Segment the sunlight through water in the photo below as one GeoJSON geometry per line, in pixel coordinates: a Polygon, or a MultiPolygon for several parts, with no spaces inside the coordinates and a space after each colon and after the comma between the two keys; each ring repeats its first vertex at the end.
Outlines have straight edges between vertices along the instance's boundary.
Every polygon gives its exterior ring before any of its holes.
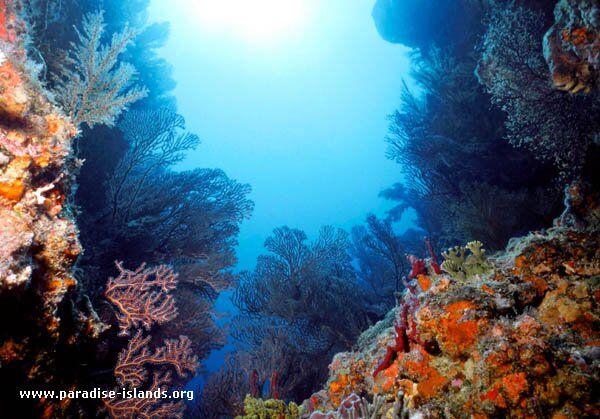
{"type": "Polygon", "coordinates": [[[258,45],[274,45],[301,31],[307,19],[309,6],[311,2],[306,0],[188,0],[190,9],[194,11],[194,16],[203,27],[212,31],[231,34],[245,42],[258,45]]]}

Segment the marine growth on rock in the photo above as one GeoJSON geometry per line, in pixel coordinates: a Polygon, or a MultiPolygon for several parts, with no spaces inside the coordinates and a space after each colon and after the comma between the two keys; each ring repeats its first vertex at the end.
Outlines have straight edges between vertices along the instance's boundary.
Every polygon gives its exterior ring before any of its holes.
{"type": "MultiPolygon", "coordinates": [[[[48,94],[32,75],[25,48],[26,25],[18,17],[19,1],[0,0],[0,368],[2,382],[11,382],[13,388],[61,386],[66,388],[75,384],[74,373],[60,368],[59,364],[71,355],[79,343],[97,338],[103,327],[90,304],[77,293],[77,282],[72,273],[73,264],[81,252],[77,229],[70,211],[66,207],[66,198],[70,195],[73,184],[73,174],[81,162],[71,156],[72,141],[76,133],[74,125],[50,100],[48,94]],[[57,347],[64,349],[57,355],[57,347]]],[[[39,408],[48,418],[58,415],[68,404],[45,398],[39,401],[39,408]]]]}
{"type": "MultiPolygon", "coordinates": [[[[600,403],[590,390],[598,385],[600,374],[600,342],[598,300],[600,296],[600,234],[597,226],[598,198],[580,185],[568,187],[568,202],[577,203],[565,211],[560,220],[571,220],[577,212],[577,225],[564,221],[549,229],[512,240],[505,251],[492,257],[484,258],[481,243],[475,242],[445,252],[444,274],[427,274],[428,289],[419,292],[417,309],[408,311],[409,320],[415,322],[418,338],[406,339],[406,348],[389,352],[398,338],[398,326],[389,327],[375,337],[359,340],[361,345],[356,351],[337,354],[330,366],[330,374],[327,386],[304,403],[304,412],[321,411],[338,412],[326,417],[347,417],[339,414],[343,401],[353,393],[370,399],[384,398],[377,417],[388,417],[398,394],[402,394],[403,404],[412,417],[597,417],[600,413],[600,403]],[[390,357],[384,368],[378,368],[385,357],[390,357]],[[467,248],[471,253],[465,258],[467,248]]],[[[408,290],[397,315],[401,318],[404,306],[414,303],[408,290]]]]}

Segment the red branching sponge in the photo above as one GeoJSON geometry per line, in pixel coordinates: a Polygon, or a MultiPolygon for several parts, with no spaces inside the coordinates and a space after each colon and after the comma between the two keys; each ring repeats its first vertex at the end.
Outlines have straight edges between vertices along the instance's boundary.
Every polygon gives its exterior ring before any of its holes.
{"type": "MultiPolygon", "coordinates": [[[[411,266],[411,270],[408,276],[409,280],[415,278],[419,275],[426,275],[427,273],[425,260],[417,257],[413,255],[407,255],[407,259],[411,266]]],[[[430,241],[427,237],[424,241],[431,259],[430,265],[434,272],[438,275],[442,273],[437,257],[434,251],[430,241]]]]}
{"type": "Polygon", "coordinates": [[[408,291],[408,301],[405,300],[402,305],[399,322],[394,322],[394,327],[396,334],[394,346],[388,346],[384,358],[373,373],[373,377],[376,377],[378,373],[390,367],[394,354],[405,352],[409,352],[409,340],[422,345],[421,339],[418,337],[417,324],[415,318],[415,314],[419,307],[419,303],[414,286],[409,285],[404,278],[403,280],[408,291]],[[411,312],[410,321],[409,318],[409,312],[411,312]]]}
{"type": "Polygon", "coordinates": [[[396,334],[394,346],[387,346],[386,353],[383,359],[373,373],[373,377],[376,377],[378,373],[388,368],[392,363],[392,359],[395,353],[404,352],[408,350],[408,337],[406,331],[406,329],[396,322],[394,326],[396,334]]]}
{"type": "Polygon", "coordinates": [[[442,273],[437,257],[434,251],[430,241],[429,238],[425,238],[425,243],[431,258],[431,266],[436,274],[439,275],[442,273]]]}
{"type": "Polygon", "coordinates": [[[173,272],[171,268],[165,265],[149,268],[143,264],[134,271],[126,270],[119,261],[115,263],[120,272],[118,277],[109,279],[105,293],[105,297],[118,308],[117,316],[120,327],[120,335],[129,335],[131,329],[141,327],[149,330],[154,323],[163,323],[173,320],[177,315],[174,298],[168,293],[175,288],[177,283],[177,274],[173,272]]]}
{"type": "Polygon", "coordinates": [[[257,384],[258,378],[258,373],[256,369],[254,369],[251,374],[252,379],[251,380],[251,396],[255,398],[259,397],[259,393],[257,384]]]}
{"type": "Polygon", "coordinates": [[[408,276],[409,280],[410,279],[416,278],[419,274],[426,274],[425,265],[425,261],[413,255],[407,255],[407,259],[408,261],[411,265],[411,270],[408,276]]]}
{"type": "Polygon", "coordinates": [[[279,394],[277,390],[278,371],[273,371],[270,378],[269,392],[271,397],[276,400],[280,399],[279,398],[279,394]]]}

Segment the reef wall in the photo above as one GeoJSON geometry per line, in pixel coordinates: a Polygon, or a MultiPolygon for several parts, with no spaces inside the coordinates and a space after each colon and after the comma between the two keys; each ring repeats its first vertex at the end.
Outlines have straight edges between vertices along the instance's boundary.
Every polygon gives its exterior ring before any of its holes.
{"type": "Polygon", "coordinates": [[[330,377],[325,388],[305,402],[302,410],[315,418],[347,417],[342,412],[350,405],[376,407],[382,417],[402,410],[404,415],[427,417],[530,417],[579,418],[600,416],[600,399],[597,393],[600,383],[600,208],[598,198],[585,185],[575,184],[567,189],[567,209],[552,228],[512,240],[504,253],[487,258],[478,242],[446,252],[441,275],[430,260],[428,269],[421,269],[404,294],[399,307],[388,318],[362,334],[357,351],[338,354],[330,365],[330,377]],[[372,406],[358,395],[374,400],[372,406]]]}
{"type": "Polygon", "coordinates": [[[554,11],[555,22],[547,32],[544,38],[544,55],[550,70],[554,86],[559,89],[574,93],[582,91],[587,93],[598,88],[598,82],[600,75],[600,4],[595,0],[560,0],[557,4],[554,11]]]}
{"type": "Polygon", "coordinates": [[[19,400],[17,390],[67,388],[72,384],[78,368],[76,349],[84,338],[97,336],[99,323],[86,299],[80,298],[72,269],[81,250],[76,226],[68,204],[73,184],[73,174],[80,163],[72,155],[72,144],[77,133],[75,128],[58,108],[53,104],[35,76],[35,65],[28,61],[25,44],[28,29],[19,16],[19,1],[0,0],[0,379],[5,383],[10,382],[14,393],[6,395],[16,407],[23,402],[27,409],[35,409],[47,417],[57,416],[57,409],[67,408],[44,399],[29,403],[19,400]]]}

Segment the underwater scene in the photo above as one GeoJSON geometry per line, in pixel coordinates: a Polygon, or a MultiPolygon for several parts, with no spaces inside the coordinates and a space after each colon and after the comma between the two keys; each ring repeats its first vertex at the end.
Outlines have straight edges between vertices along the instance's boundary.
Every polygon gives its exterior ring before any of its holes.
{"type": "Polygon", "coordinates": [[[0,379],[4,418],[394,419],[415,418],[600,418],[600,0],[0,0],[0,379]]]}

